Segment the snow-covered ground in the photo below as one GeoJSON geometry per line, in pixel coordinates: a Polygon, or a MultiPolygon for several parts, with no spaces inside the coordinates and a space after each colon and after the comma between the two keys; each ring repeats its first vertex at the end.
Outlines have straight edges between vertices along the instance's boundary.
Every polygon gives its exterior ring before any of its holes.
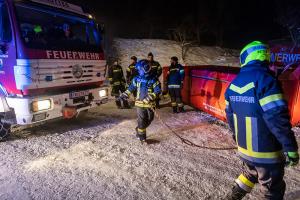
{"type": "Polygon", "coordinates": [[[155,60],[159,61],[162,66],[168,66],[170,63],[170,58],[173,56],[177,56],[182,64],[191,66],[196,65],[216,65],[235,66],[239,66],[238,51],[234,50],[224,49],[217,47],[209,47],[205,46],[197,47],[192,47],[188,48],[186,55],[185,61],[182,60],[181,52],[181,48],[178,42],[168,40],[150,39],[119,39],[114,40],[113,46],[113,50],[114,54],[110,56],[119,59],[120,63],[123,67],[127,67],[130,63],[130,57],[134,55],[141,59],[146,58],[148,53],[151,52],[155,55],[155,60]]]}
{"type": "MultiPolygon", "coordinates": [[[[58,200],[63,199],[78,200],[104,200],[108,199],[115,200],[149,199],[184,200],[221,199],[230,188],[232,183],[241,171],[241,162],[236,156],[234,151],[217,151],[194,148],[181,143],[177,138],[156,119],[148,130],[151,144],[142,145],[133,135],[136,124],[135,110],[116,110],[114,103],[109,103],[86,114],[79,119],[70,121],[60,120],[16,133],[13,140],[0,144],[0,200],[26,200],[33,199],[58,200]]],[[[158,111],[164,121],[183,136],[198,144],[203,144],[215,147],[220,146],[224,147],[233,145],[229,130],[223,123],[201,112],[188,109],[186,113],[180,114],[172,114],[170,108],[163,108],[158,111]]],[[[286,200],[293,200],[300,199],[300,167],[286,169],[286,178],[287,185],[286,200]]],[[[255,187],[255,191],[245,199],[256,200],[259,192],[259,187],[255,187]]],[[[294,129],[299,133],[300,129],[294,129]]]]}

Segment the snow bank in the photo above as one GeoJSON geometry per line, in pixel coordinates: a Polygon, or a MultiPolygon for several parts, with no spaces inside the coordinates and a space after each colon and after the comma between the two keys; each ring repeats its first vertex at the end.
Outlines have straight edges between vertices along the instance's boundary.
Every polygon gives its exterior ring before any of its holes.
{"type": "Polygon", "coordinates": [[[111,57],[119,59],[121,65],[124,67],[128,66],[130,63],[130,57],[134,55],[138,57],[139,59],[146,58],[148,53],[151,52],[155,55],[155,60],[159,61],[162,66],[168,66],[170,62],[170,57],[177,56],[184,65],[218,65],[239,66],[238,51],[229,49],[223,49],[219,47],[209,47],[205,46],[197,47],[190,47],[187,52],[185,61],[182,60],[181,52],[181,48],[178,42],[168,40],[152,39],[124,39],[116,38],[113,43],[113,49],[114,55],[111,55],[111,57]]]}

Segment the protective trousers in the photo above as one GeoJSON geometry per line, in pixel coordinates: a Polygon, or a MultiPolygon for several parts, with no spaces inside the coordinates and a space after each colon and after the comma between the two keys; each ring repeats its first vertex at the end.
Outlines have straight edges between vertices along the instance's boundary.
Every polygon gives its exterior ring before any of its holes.
{"type": "Polygon", "coordinates": [[[182,111],[183,107],[181,92],[181,88],[169,88],[169,92],[171,99],[171,104],[175,112],[175,108],[177,111],[177,107],[178,107],[180,112],[182,111]]]}
{"type": "Polygon", "coordinates": [[[154,114],[153,110],[149,108],[145,108],[137,107],[137,124],[138,122],[137,131],[138,136],[141,140],[145,140],[146,138],[146,128],[150,125],[154,118],[154,114]]]}
{"type": "Polygon", "coordinates": [[[273,164],[262,166],[254,166],[244,163],[244,170],[242,174],[235,181],[240,188],[245,191],[245,192],[250,193],[256,183],[259,183],[261,186],[261,199],[270,200],[282,200],[284,195],[286,186],[284,180],[283,181],[284,173],[284,164],[273,164]]]}

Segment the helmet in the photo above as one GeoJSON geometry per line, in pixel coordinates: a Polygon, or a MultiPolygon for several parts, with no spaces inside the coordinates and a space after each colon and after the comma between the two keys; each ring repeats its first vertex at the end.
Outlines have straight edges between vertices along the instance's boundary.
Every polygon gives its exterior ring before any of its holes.
{"type": "Polygon", "coordinates": [[[143,60],[145,59],[141,60],[136,64],[136,69],[137,69],[140,76],[142,77],[146,77],[150,76],[151,72],[151,67],[148,60],[143,60]]]}
{"type": "Polygon", "coordinates": [[[135,61],[137,61],[137,57],[136,56],[132,56],[131,59],[135,61]]]}
{"type": "Polygon", "coordinates": [[[176,61],[174,62],[178,62],[178,57],[174,56],[170,58],[172,59],[170,60],[176,61]]]}
{"type": "Polygon", "coordinates": [[[270,62],[270,55],[268,46],[259,41],[255,41],[250,43],[244,47],[240,54],[240,61],[241,67],[242,67],[253,61],[270,62]]]}

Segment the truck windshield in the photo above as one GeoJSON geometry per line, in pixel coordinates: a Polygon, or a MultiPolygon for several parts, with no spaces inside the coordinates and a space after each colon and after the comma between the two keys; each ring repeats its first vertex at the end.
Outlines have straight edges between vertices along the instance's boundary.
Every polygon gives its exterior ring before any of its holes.
{"type": "Polygon", "coordinates": [[[67,14],[60,12],[56,12],[52,10],[49,10],[43,7],[41,8],[29,5],[21,4],[16,4],[16,10],[22,38],[26,46],[33,49],[53,50],[88,51],[95,51],[99,52],[101,50],[100,43],[101,39],[94,22],[87,18],[83,18],[67,14]]]}

